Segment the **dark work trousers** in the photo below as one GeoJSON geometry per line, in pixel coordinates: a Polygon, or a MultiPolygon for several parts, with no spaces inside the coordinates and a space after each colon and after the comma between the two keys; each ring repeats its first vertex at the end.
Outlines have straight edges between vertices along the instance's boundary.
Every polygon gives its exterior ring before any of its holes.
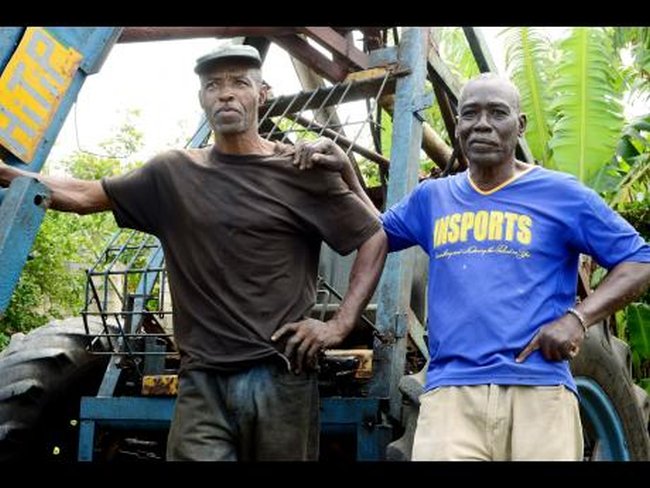
{"type": "Polygon", "coordinates": [[[234,373],[222,373],[205,370],[190,370],[182,372],[179,379],[179,391],[167,444],[167,461],[280,461],[317,460],[319,439],[319,403],[317,373],[312,371],[297,375],[287,370],[287,365],[278,361],[264,363],[246,370],[234,373]]]}

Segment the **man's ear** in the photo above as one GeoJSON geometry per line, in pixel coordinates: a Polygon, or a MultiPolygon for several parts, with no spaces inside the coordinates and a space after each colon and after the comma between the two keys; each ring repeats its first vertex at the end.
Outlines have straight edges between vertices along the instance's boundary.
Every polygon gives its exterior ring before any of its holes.
{"type": "Polygon", "coordinates": [[[261,82],[259,92],[258,99],[258,103],[261,107],[266,101],[268,97],[268,86],[265,82],[261,82]]]}
{"type": "Polygon", "coordinates": [[[527,117],[525,113],[520,113],[518,119],[519,124],[518,135],[520,137],[523,135],[527,126],[527,117]]]}
{"type": "Polygon", "coordinates": [[[201,89],[199,89],[197,94],[198,96],[199,103],[201,108],[205,110],[203,100],[203,90],[201,89]]]}

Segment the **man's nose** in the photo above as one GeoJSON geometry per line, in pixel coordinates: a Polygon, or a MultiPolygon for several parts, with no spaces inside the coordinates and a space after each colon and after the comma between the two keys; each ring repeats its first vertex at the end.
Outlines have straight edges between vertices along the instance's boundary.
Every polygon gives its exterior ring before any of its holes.
{"type": "Polygon", "coordinates": [[[479,115],[478,119],[473,127],[477,130],[491,130],[491,126],[488,121],[487,113],[482,111],[479,115]]]}
{"type": "Polygon", "coordinates": [[[232,84],[228,83],[224,83],[219,91],[219,99],[225,100],[229,100],[233,98],[234,97],[232,84]]]}
{"type": "Polygon", "coordinates": [[[232,100],[234,97],[231,89],[229,88],[225,88],[219,92],[219,99],[222,100],[232,100]]]}

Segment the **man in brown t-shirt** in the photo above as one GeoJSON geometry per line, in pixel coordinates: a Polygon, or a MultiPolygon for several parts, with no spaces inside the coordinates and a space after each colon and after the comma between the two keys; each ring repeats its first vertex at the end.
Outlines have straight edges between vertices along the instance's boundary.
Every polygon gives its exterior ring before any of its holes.
{"type": "MultiPolygon", "coordinates": [[[[301,171],[299,152],[292,146],[266,141],[257,132],[258,109],[268,95],[262,82],[260,54],[250,46],[226,46],[198,59],[195,70],[200,79],[199,100],[215,134],[215,144],[206,148],[167,151],[156,156],[140,168],[122,176],[90,181],[35,175],[52,190],[51,208],[83,214],[111,209],[119,225],[157,235],[164,250],[174,309],[174,333],[181,357],[179,393],[168,440],[167,458],[171,460],[314,460],[318,457],[319,409],[317,377],[313,367],[320,350],[338,345],[350,332],[377,285],[386,255],[386,237],[376,216],[350,191],[338,172],[323,170],[301,171]],[[323,240],[342,255],[357,250],[350,277],[349,288],[334,318],[324,323],[307,317],[315,301],[319,251],[323,240]]],[[[25,173],[0,163],[0,185],[25,173]]]]}

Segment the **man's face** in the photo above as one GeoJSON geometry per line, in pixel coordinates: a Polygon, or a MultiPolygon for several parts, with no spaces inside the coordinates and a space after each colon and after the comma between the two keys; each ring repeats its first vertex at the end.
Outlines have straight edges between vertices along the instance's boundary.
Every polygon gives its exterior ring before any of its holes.
{"type": "Polygon", "coordinates": [[[266,93],[261,82],[259,71],[247,65],[239,63],[228,63],[215,66],[200,76],[201,86],[199,97],[201,106],[216,133],[225,135],[230,134],[245,133],[253,130],[257,131],[258,105],[264,102],[266,93]]]}
{"type": "Polygon", "coordinates": [[[486,167],[493,166],[512,160],[514,156],[518,137],[523,133],[525,126],[525,116],[519,113],[517,94],[512,86],[498,79],[480,79],[472,81],[466,87],[459,102],[459,113],[456,134],[459,139],[461,147],[468,160],[473,164],[486,167]]]}

